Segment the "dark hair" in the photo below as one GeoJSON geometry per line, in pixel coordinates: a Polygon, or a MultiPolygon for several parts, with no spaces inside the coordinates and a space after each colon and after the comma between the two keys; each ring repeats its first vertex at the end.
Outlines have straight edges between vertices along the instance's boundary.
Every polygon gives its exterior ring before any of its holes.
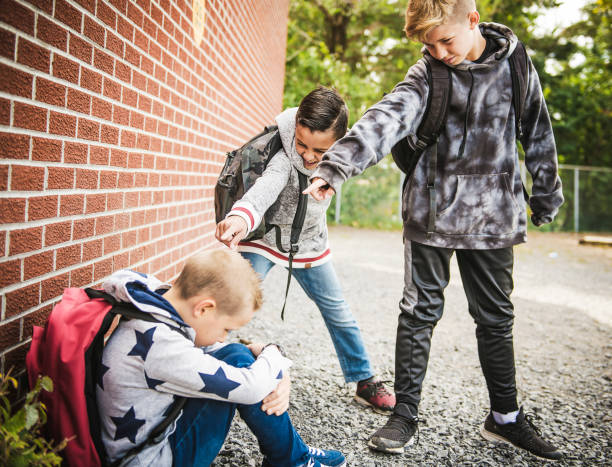
{"type": "Polygon", "coordinates": [[[305,126],[311,131],[326,131],[331,128],[334,133],[334,137],[338,139],[345,135],[348,125],[348,109],[342,98],[336,90],[319,86],[303,98],[299,105],[296,117],[296,123],[305,126]]]}

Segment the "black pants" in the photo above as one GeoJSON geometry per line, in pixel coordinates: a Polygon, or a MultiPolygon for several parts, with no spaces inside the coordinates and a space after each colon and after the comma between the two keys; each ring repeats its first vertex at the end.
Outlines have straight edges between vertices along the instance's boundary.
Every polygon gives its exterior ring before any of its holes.
{"type": "Polygon", "coordinates": [[[515,379],[515,370],[512,329],[513,325],[513,306],[510,300],[510,295],[513,289],[513,247],[490,250],[455,250],[428,246],[414,242],[405,241],[405,286],[400,308],[396,345],[395,380],[395,390],[397,398],[396,413],[408,416],[417,416],[423,381],[427,367],[433,330],[442,315],[444,306],[444,292],[449,280],[449,264],[452,255],[455,251],[469,307],[469,311],[476,324],[476,334],[480,361],[489,392],[491,408],[498,412],[507,413],[518,409],[515,379]]]}

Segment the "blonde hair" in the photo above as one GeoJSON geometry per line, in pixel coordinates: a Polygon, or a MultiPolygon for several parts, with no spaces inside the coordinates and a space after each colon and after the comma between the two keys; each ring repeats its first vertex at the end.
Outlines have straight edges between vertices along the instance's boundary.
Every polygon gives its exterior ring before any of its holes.
{"type": "Polygon", "coordinates": [[[197,295],[209,295],[216,300],[218,309],[223,313],[231,315],[239,312],[246,307],[251,306],[257,311],[263,303],[260,278],[251,266],[249,262],[236,252],[218,249],[198,253],[187,259],[181,272],[174,285],[178,290],[182,299],[188,299],[197,295]]]}
{"type": "Polygon", "coordinates": [[[467,19],[467,15],[476,9],[475,0],[409,0],[405,15],[406,22],[404,30],[408,38],[424,42],[428,33],[436,27],[446,23],[457,22],[463,19],[467,19]]]}

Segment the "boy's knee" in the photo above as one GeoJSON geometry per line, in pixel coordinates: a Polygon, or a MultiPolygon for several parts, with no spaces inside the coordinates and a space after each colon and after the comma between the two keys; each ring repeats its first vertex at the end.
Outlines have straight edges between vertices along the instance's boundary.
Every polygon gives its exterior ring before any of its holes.
{"type": "Polygon", "coordinates": [[[254,356],[247,346],[239,343],[231,343],[214,352],[214,356],[228,364],[238,367],[249,367],[255,360],[254,356]]]}

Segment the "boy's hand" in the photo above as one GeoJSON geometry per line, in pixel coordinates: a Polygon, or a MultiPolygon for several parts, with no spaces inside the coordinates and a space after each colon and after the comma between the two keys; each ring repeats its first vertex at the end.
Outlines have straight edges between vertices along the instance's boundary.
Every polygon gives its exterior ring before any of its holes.
{"type": "Polygon", "coordinates": [[[283,414],[289,408],[290,390],[291,384],[289,371],[285,370],[283,376],[276,389],[263,399],[261,408],[269,415],[273,414],[278,416],[283,414]]]}
{"type": "Polygon", "coordinates": [[[262,351],[266,344],[258,343],[251,343],[247,345],[248,349],[252,352],[255,357],[258,357],[262,351]]]}
{"type": "Polygon", "coordinates": [[[248,228],[245,220],[239,216],[234,216],[232,215],[217,224],[215,235],[216,239],[225,244],[231,249],[235,250],[239,242],[246,236],[248,228]]]}
{"type": "Polygon", "coordinates": [[[319,201],[330,198],[335,194],[335,190],[324,180],[320,178],[314,178],[312,182],[302,193],[305,194],[309,194],[315,199],[319,201]]]}

